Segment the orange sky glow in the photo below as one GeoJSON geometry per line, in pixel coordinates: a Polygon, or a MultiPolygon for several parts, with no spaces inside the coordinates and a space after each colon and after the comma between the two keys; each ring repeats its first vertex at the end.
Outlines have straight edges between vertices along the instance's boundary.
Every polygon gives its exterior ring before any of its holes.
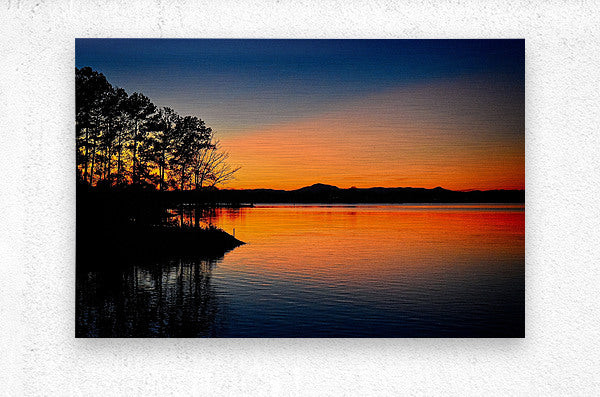
{"type": "Polygon", "coordinates": [[[232,164],[242,166],[235,180],[228,183],[225,188],[267,188],[291,190],[316,183],[332,184],[342,188],[355,187],[419,187],[432,188],[438,186],[454,190],[487,189],[524,189],[524,111],[522,101],[515,101],[505,82],[486,79],[460,79],[392,89],[363,98],[334,105],[320,114],[297,118],[286,122],[251,128],[233,133],[219,133],[224,149],[229,151],[232,164]]]}

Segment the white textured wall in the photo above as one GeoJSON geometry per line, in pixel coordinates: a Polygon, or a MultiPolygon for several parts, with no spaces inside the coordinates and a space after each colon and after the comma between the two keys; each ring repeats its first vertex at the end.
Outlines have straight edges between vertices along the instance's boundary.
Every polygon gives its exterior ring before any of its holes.
{"type": "Polygon", "coordinates": [[[257,1],[253,2],[135,1],[123,6],[114,1],[11,1],[0,4],[0,394],[13,395],[338,395],[442,394],[469,395],[591,395],[600,393],[599,295],[600,273],[599,237],[600,115],[600,29],[599,6],[592,1],[512,2],[416,1],[327,2],[327,6],[315,6],[318,2],[257,1]],[[392,340],[370,339],[344,340],[75,340],[74,335],[74,37],[222,37],[499,38],[526,38],[527,57],[526,166],[527,195],[526,212],[527,320],[525,340],[392,340]]]}

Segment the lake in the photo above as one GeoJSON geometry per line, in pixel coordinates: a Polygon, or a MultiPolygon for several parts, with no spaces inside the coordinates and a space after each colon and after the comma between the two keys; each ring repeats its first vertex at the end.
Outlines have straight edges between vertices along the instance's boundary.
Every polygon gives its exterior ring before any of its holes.
{"type": "Polygon", "coordinates": [[[418,204],[408,205],[258,205],[252,208],[218,209],[203,221],[221,228],[248,244],[236,248],[219,258],[156,258],[132,260],[117,269],[77,271],[77,336],[262,337],[524,337],[525,251],[524,205],[507,204],[418,204]]]}

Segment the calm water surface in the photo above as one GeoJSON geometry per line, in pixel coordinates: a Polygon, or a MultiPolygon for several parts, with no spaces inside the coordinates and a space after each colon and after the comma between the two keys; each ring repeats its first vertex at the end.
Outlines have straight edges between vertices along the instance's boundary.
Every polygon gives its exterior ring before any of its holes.
{"type": "Polygon", "coordinates": [[[117,271],[77,271],[77,336],[178,336],[253,337],[367,337],[524,336],[524,207],[520,205],[367,205],[345,206],[319,205],[261,205],[253,208],[221,209],[205,221],[222,228],[247,244],[228,252],[221,259],[173,258],[132,260],[117,271]]]}

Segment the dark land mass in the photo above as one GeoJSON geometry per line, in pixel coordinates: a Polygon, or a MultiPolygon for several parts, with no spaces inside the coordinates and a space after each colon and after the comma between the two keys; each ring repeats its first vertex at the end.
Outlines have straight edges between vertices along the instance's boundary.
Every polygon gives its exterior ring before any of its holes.
{"type": "Polygon", "coordinates": [[[222,230],[214,227],[200,227],[202,213],[210,210],[210,206],[201,203],[195,206],[197,217],[192,224],[180,224],[176,216],[167,213],[166,209],[176,207],[182,208],[182,204],[165,197],[158,192],[129,190],[121,191],[102,191],[85,187],[78,187],[76,210],[76,256],[78,268],[84,267],[90,269],[106,269],[112,267],[120,267],[129,262],[144,259],[160,260],[174,257],[207,260],[221,257],[230,250],[244,243],[222,230]]]}
{"type": "Polygon", "coordinates": [[[525,203],[525,190],[487,190],[455,191],[438,187],[431,189],[406,187],[386,188],[382,187],[341,189],[335,186],[317,183],[313,185],[294,190],[256,189],[227,189],[207,188],[196,190],[174,191],[158,191],[154,189],[137,189],[129,188],[119,189],[93,188],[86,186],[79,186],[77,192],[77,203],[93,200],[97,205],[114,201],[117,205],[111,211],[135,213],[142,217],[140,210],[153,209],[152,214],[159,208],[174,208],[182,204],[208,206],[237,206],[254,203],[346,203],[350,204],[357,203],[473,203],[525,203]]]}
{"type": "Polygon", "coordinates": [[[341,189],[335,186],[320,184],[314,185],[291,191],[267,189],[208,189],[184,191],[158,191],[154,189],[136,189],[129,187],[121,189],[95,188],[84,185],[77,186],[77,261],[91,267],[101,263],[103,268],[108,263],[114,263],[114,257],[126,262],[131,257],[139,258],[145,256],[156,258],[173,256],[211,258],[221,256],[226,252],[244,243],[220,229],[201,227],[201,215],[217,207],[238,207],[252,205],[256,203],[337,203],[341,204],[370,203],[524,203],[525,190],[453,191],[438,187],[433,189],[415,188],[357,188],[341,189]],[[195,219],[189,224],[178,223],[166,209],[193,212],[195,219]]]}
{"type": "Polygon", "coordinates": [[[354,188],[342,189],[335,186],[322,184],[315,184],[295,190],[253,189],[207,189],[199,191],[176,191],[162,192],[163,200],[172,204],[183,203],[212,203],[216,205],[235,205],[257,203],[345,203],[349,204],[362,203],[457,203],[525,203],[525,190],[452,191],[439,187],[431,189],[406,187],[390,188],[377,187],[369,188],[354,188]]]}

